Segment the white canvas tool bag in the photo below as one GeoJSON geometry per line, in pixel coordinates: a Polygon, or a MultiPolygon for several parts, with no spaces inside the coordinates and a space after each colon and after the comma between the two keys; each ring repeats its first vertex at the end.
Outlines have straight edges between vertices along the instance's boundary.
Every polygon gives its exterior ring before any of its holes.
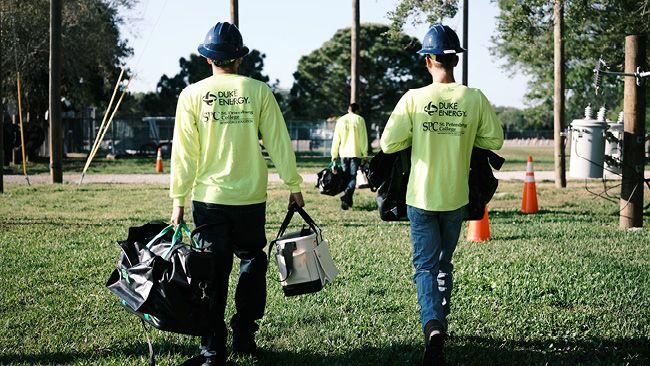
{"type": "Polygon", "coordinates": [[[330,253],[327,241],[323,239],[321,230],[303,209],[294,204],[290,206],[276,238],[269,244],[269,257],[274,252],[279,271],[280,280],[285,296],[293,296],[320,291],[326,283],[332,282],[338,272],[330,253]],[[284,234],[295,212],[299,213],[308,226],[299,231],[284,234]]]}

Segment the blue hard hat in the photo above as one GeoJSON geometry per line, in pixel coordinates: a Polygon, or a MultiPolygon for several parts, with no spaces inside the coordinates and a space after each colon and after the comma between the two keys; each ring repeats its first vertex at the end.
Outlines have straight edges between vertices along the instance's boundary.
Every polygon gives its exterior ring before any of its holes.
{"type": "Polygon", "coordinates": [[[200,55],[209,59],[217,61],[225,61],[240,58],[248,54],[249,50],[243,43],[242,35],[236,26],[227,22],[218,22],[215,26],[210,29],[207,34],[203,43],[198,46],[198,51],[200,55]]]}
{"type": "Polygon", "coordinates": [[[436,55],[461,53],[467,50],[461,47],[457,33],[449,27],[440,23],[437,23],[432,26],[426,34],[422,42],[422,49],[417,52],[420,54],[429,54],[436,55]]]}

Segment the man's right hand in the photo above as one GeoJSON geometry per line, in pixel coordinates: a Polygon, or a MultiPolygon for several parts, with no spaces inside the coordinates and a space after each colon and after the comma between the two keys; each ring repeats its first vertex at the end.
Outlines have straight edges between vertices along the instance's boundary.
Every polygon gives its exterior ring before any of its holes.
{"type": "Polygon", "coordinates": [[[303,197],[301,192],[297,192],[299,193],[291,193],[290,195],[289,202],[289,206],[290,206],[295,203],[296,204],[300,207],[304,207],[305,205],[303,197]]]}
{"type": "Polygon", "coordinates": [[[184,207],[178,206],[174,206],[173,209],[171,217],[171,222],[174,227],[177,227],[182,221],[183,223],[184,211],[184,207]]]}

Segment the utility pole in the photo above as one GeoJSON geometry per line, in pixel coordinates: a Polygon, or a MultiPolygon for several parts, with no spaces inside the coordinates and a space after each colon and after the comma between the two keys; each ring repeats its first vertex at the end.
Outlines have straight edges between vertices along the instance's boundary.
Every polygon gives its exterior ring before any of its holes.
{"type": "MultiPolygon", "coordinates": [[[[636,77],[627,76],[624,80],[624,127],[622,177],[619,228],[626,229],[643,226],[644,161],[645,157],[644,149],[645,137],[645,86],[643,81],[638,86],[636,77]]],[[[646,58],[646,35],[630,35],[625,37],[625,73],[636,73],[639,67],[642,72],[647,71],[646,58]]]]}
{"type": "Polygon", "coordinates": [[[48,115],[49,119],[50,159],[50,174],[52,179],[52,183],[63,183],[63,177],[62,166],[63,152],[62,144],[63,140],[61,114],[61,97],[60,93],[61,71],[61,27],[62,21],[61,17],[62,5],[61,0],[50,0],[50,48],[49,71],[49,111],[48,115]]]}
{"type": "Polygon", "coordinates": [[[564,63],[563,18],[563,0],[555,0],[554,3],[554,154],[555,176],[555,188],[566,188],[566,172],[565,145],[564,138],[561,133],[564,127],[565,109],[565,67],[564,63]]]}
{"type": "MultiPolygon", "coordinates": [[[[0,193],[4,192],[3,180],[4,168],[4,117],[5,113],[4,104],[4,84],[2,79],[2,75],[4,75],[2,68],[2,62],[0,62],[0,193]]],[[[0,39],[4,39],[4,35],[2,33],[4,17],[5,12],[0,4],[0,39]]],[[[4,42],[0,42],[0,54],[4,53],[3,46],[4,42]]]]}
{"type": "Polygon", "coordinates": [[[232,24],[236,25],[239,29],[239,25],[238,4],[238,0],[230,0],[230,14],[231,24],[232,24]]]}
{"type": "Polygon", "coordinates": [[[463,5],[463,34],[462,47],[466,50],[462,56],[462,84],[466,86],[468,85],[468,24],[468,6],[469,0],[464,0],[463,5]]]}
{"type": "Polygon", "coordinates": [[[351,80],[350,103],[357,103],[359,93],[358,86],[359,81],[358,68],[359,44],[359,30],[360,26],[359,5],[360,0],[352,0],[352,7],[353,21],[351,29],[351,80]]]}

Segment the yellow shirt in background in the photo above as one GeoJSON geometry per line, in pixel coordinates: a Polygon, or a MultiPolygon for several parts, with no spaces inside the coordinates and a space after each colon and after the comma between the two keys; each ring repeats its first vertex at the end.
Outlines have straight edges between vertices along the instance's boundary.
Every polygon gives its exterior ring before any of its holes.
{"type": "Polygon", "coordinates": [[[357,114],[350,112],[338,119],[335,126],[332,143],[331,151],[332,161],[339,157],[345,158],[356,157],[367,157],[368,143],[365,121],[362,117],[357,114]]]}
{"type": "Polygon", "coordinates": [[[171,162],[170,196],[174,201],[174,206],[184,206],[191,190],[191,200],[228,205],[245,205],[265,202],[268,178],[267,163],[262,155],[258,137],[260,133],[264,146],[275,165],[281,178],[293,193],[300,192],[301,176],[297,173],[295,156],[285,122],[274,96],[267,85],[259,81],[234,74],[218,74],[207,78],[185,88],[179,96],[176,113],[171,162]]]}
{"type": "Polygon", "coordinates": [[[451,211],[466,205],[469,200],[469,191],[468,182],[471,154],[473,146],[493,150],[499,150],[503,143],[503,129],[490,103],[480,90],[453,83],[446,84],[434,83],[425,87],[408,91],[400,100],[391,115],[380,140],[382,150],[386,153],[393,153],[412,146],[411,167],[406,200],[407,204],[427,211],[451,211]]]}

